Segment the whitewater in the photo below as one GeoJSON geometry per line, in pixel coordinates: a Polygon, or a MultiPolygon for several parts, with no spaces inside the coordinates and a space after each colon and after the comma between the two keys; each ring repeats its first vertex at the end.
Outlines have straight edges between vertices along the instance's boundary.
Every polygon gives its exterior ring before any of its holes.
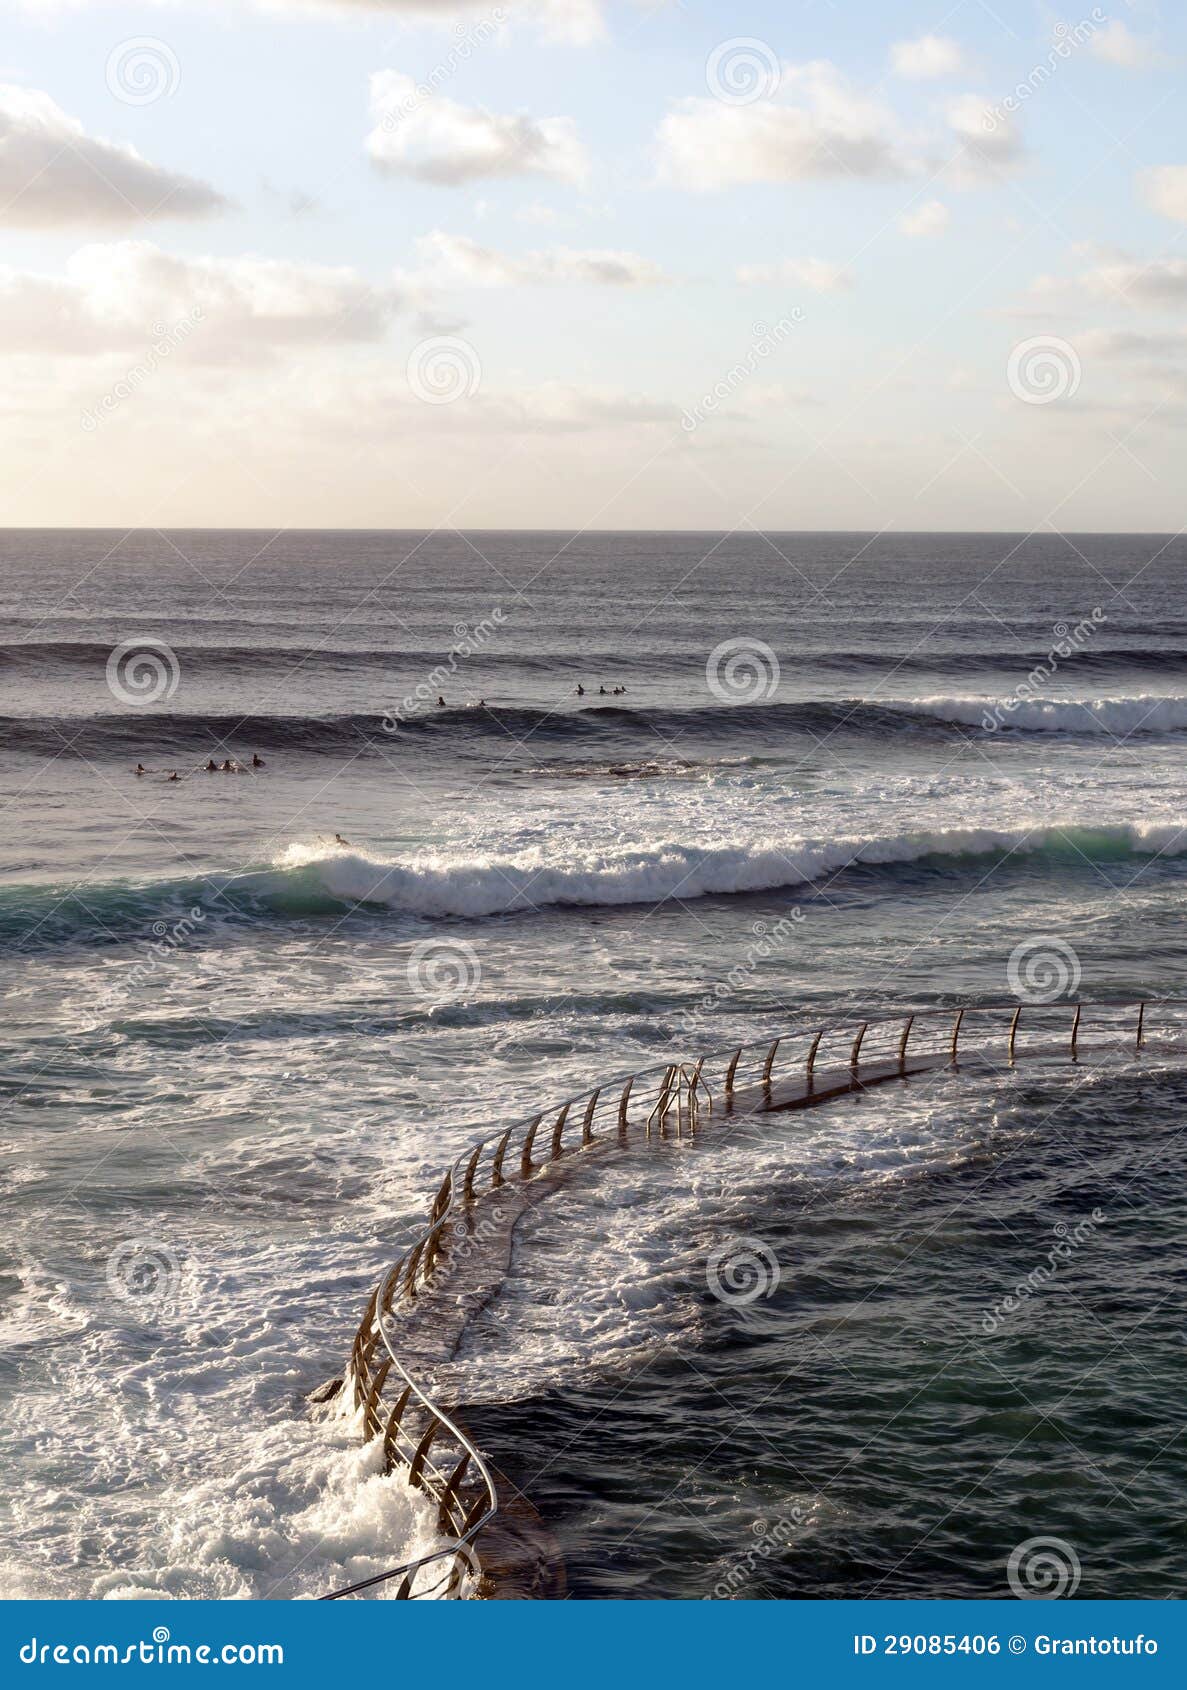
{"type": "MultiPolygon", "coordinates": [[[[1159,999],[1187,977],[1181,914],[1187,889],[1187,619],[1175,611],[1187,544],[1078,536],[1089,565],[1054,536],[782,536],[789,572],[758,536],[328,535],[46,535],[0,540],[0,800],[0,1198],[0,1452],[11,1504],[0,1543],[0,1590],[106,1599],[310,1598],[418,1553],[434,1535],[423,1501],[378,1468],[349,1415],[312,1413],[309,1397],[339,1373],[372,1286],[413,1236],[450,1161],[494,1128],[615,1077],[840,1014],[1007,998],[1018,947],[1053,946],[1080,996],[1159,999]],[[111,690],[106,658],[137,635],[172,651],[176,687],[148,704],[111,690]],[[390,712],[498,605],[498,637],[452,672],[444,703],[397,722],[390,712]],[[1034,687],[1035,660],[1099,605],[1104,615],[1082,652],[1034,687]],[[765,648],[749,691],[729,692],[714,647],[743,638],[765,648]]],[[[608,1170],[525,1229],[508,1284],[454,1358],[469,1422],[558,1529],[576,1594],[709,1593],[757,1519],[802,1505],[812,1538],[794,1563],[798,1589],[859,1580],[864,1545],[900,1561],[874,1455],[853,1459],[851,1485],[817,1500],[906,1380],[927,1404],[930,1379],[915,1369],[962,1296],[1000,1299],[993,1261],[1015,1236],[1022,1278],[1060,1214],[1042,1204],[1091,1202],[1076,1132],[1040,1129],[1055,1101],[1022,1077],[995,1095],[880,1097],[745,1147],[709,1149],[685,1184],[657,1185],[653,1164],[608,1170]],[[764,1303],[728,1334],[703,1282],[705,1253],[756,1226],[779,1250],[803,1328],[766,1378],[764,1303]],[[983,1257],[947,1218],[959,1186],[1022,1170],[1037,1143],[1054,1159],[1008,1192],[983,1257]],[[729,1398],[750,1377],[763,1436],[709,1462],[698,1439],[722,1404],[676,1366],[677,1351],[729,1398]],[[630,1533],[639,1499],[695,1474],[677,1545],[658,1518],[630,1533]],[[587,1474],[582,1425],[601,1412],[614,1422],[620,1473],[587,1474]],[[896,1346],[878,1316],[890,1274],[910,1334],[896,1346]],[[807,1365],[824,1333],[837,1348],[818,1373],[807,1365]],[[817,1490],[778,1464],[789,1449],[817,1490]]],[[[1116,1157],[1138,1141],[1164,1182],[1178,1101],[1109,1095],[1084,1115],[1116,1157]]],[[[952,1443],[915,1422],[895,1480],[963,1495],[981,1478],[952,1443]]],[[[1039,1347],[1048,1370],[1078,1361],[1082,1334],[1065,1329],[1039,1347]]],[[[1160,1469],[1153,1444],[1134,1491],[1155,1527],[1160,1469]]],[[[1038,1362],[1019,1351],[1006,1370],[1039,1400],[1038,1362]]],[[[1119,1159],[1113,1189],[1146,1189],[1119,1159]]]]}

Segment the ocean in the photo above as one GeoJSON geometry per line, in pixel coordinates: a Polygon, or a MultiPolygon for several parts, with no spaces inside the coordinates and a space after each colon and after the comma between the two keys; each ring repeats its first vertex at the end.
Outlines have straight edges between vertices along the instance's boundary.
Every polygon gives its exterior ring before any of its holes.
{"type": "MultiPolygon", "coordinates": [[[[412,1235],[447,1163],[492,1127],[608,1078],[822,1019],[976,1001],[1152,998],[1183,993],[1187,712],[1186,540],[1167,536],[9,531],[0,538],[2,1138],[0,1591],[2,1595],[304,1597],[384,1569],[435,1540],[428,1506],[379,1468],[348,1420],[311,1421],[305,1395],[341,1368],[371,1286],[412,1235]]],[[[505,1290],[469,1329],[450,1380],[471,1429],[557,1535],[574,1597],[1006,1596],[1010,1552],[1044,1535],[1073,1547],[1083,1596],[1182,1596],[1183,1385],[1182,1125],[1187,1076],[1172,1062],[1066,1074],[1028,1069],[883,1091],[735,1136],[679,1165],[606,1161],[525,1219],[505,1290]],[[760,1238],[782,1269],[771,1295],[740,1306],[712,1295],[706,1257],[731,1238],[760,1238]],[[1071,1230],[1077,1250],[1006,1316],[993,1312],[1071,1230]]]]}

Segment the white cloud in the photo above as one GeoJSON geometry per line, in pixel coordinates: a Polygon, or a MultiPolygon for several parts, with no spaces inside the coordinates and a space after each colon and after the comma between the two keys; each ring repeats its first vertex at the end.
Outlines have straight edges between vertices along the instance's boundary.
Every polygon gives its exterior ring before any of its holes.
{"type": "Polygon", "coordinates": [[[0,86],[0,223],[39,228],[74,225],[119,226],[149,219],[202,216],[224,209],[227,202],[208,184],[151,164],[130,147],[90,136],[44,92],[8,84],[0,86]]]}
{"type": "Polygon", "coordinates": [[[555,249],[514,256],[481,245],[468,238],[436,230],[417,240],[416,247],[422,268],[413,280],[440,286],[465,285],[488,287],[547,284],[640,286],[661,283],[668,279],[658,265],[646,258],[627,251],[555,249]]]}
{"type": "Polygon", "coordinates": [[[266,357],[278,347],[380,339],[400,298],[394,289],[377,290],[351,270],[257,258],[184,258],[166,253],[150,242],[130,241],[83,246],[70,258],[59,276],[0,267],[0,351],[18,354],[33,351],[55,355],[98,355],[146,345],[183,320],[201,324],[193,336],[194,355],[204,360],[242,362],[266,357]]]}
{"type": "Polygon", "coordinates": [[[1081,276],[1081,282],[1090,292],[1130,305],[1152,307],[1169,307],[1187,304],[1187,259],[1164,257],[1141,263],[1124,255],[1116,255],[1103,261],[1081,276]]]}
{"type": "Polygon", "coordinates": [[[814,257],[797,259],[785,259],[773,264],[764,264],[739,267],[736,272],[737,280],[744,285],[793,282],[819,293],[833,292],[851,288],[854,283],[853,273],[845,267],[814,257]]]}
{"type": "Polygon", "coordinates": [[[1022,159],[1023,148],[1013,116],[978,93],[966,93],[954,97],[946,103],[945,112],[950,129],[958,144],[957,152],[948,162],[947,171],[958,184],[968,185],[1010,169],[1022,159]]]}
{"type": "Polygon", "coordinates": [[[413,78],[389,69],[371,75],[371,107],[375,125],[367,139],[367,150],[379,168],[438,184],[455,185],[482,178],[537,174],[579,183],[587,172],[587,160],[571,119],[560,117],[537,119],[524,114],[504,115],[467,107],[418,85],[413,78]]]}
{"type": "Polygon", "coordinates": [[[1088,42],[1089,51],[1096,57],[1117,67],[1129,69],[1148,69],[1165,62],[1165,57],[1153,38],[1135,35],[1121,19],[1110,19],[1106,25],[1093,33],[1088,42]]]}
{"type": "Polygon", "coordinates": [[[942,233],[949,223],[950,215],[948,207],[936,198],[925,202],[912,211],[904,214],[899,220],[899,228],[906,234],[912,237],[931,237],[942,233]]]}
{"type": "Polygon", "coordinates": [[[1187,223],[1187,166],[1161,166],[1142,173],[1139,179],[1139,185],[1143,198],[1152,209],[1173,220],[1187,223]]]}
{"type": "Polygon", "coordinates": [[[745,105],[733,105],[714,98],[680,99],[660,124],[658,134],[660,177],[689,189],[707,190],[747,183],[772,183],[818,178],[894,176],[906,171],[896,120],[880,101],[858,93],[829,61],[813,61],[804,65],[785,65],[777,94],[745,105]]]}
{"type": "Polygon", "coordinates": [[[891,49],[891,61],[893,69],[898,75],[911,79],[930,80],[958,73],[968,68],[963,51],[957,42],[949,37],[926,34],[920,37],[895,43],[891,49]]]}

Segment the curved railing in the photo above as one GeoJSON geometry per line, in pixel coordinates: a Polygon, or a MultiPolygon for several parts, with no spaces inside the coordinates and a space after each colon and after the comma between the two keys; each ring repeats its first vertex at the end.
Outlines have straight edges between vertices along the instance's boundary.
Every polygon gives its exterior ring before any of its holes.
{"type": "Polygon", "coordinates": [[[387,1272],[372,1294],[357,1332],[344,1382],[362,1416],[364,1438],[382,1437],[386,1464],[436,1503],[438,1531],[451,1540],[442,1548],[323,1597],[337,1600],[397,1579],[396,1599],[483,1595],[490,1583],[475,1546],[501,1511],[497,1479],[464,1429],[420,1387],[401,1362],[396,1324],[467,1255],[481,1231],[477,1209],[491,1193],[534,1180],[577,1150],[608,1144],[627,1145],[641,1130],[647,1138],[694,1133],[717,1119],[802,1108],[892,1079],[964,1063],[983,1066],[1034,1054],[1079,1059],[1081,1053],[1140,1052],[1153,1042],[1187,1036],[1187,1000],[1168,999],[1089,1004],[975,1004],[837,1021],[823,1027],[785,1032],[618,1079],[513,1123],[459,1155],[442,1179],[422,1234],[387,1272]],[[986,1025],[1003,1036],[998,1052],[983,1039],[986,1025]]]}

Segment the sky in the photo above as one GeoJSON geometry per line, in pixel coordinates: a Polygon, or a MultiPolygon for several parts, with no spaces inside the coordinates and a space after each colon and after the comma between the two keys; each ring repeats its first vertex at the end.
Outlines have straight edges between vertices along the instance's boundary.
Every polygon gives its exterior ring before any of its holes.
{"type": "Polygon", "coordinates": [[[1180,531],[1187,418],[1187,20],[1183,8],[1140,1],[1065,9],[1006,0],[876,4],[868,0],[260,0],[0,0],[0,525],[798,530],[1180,531]]]}

